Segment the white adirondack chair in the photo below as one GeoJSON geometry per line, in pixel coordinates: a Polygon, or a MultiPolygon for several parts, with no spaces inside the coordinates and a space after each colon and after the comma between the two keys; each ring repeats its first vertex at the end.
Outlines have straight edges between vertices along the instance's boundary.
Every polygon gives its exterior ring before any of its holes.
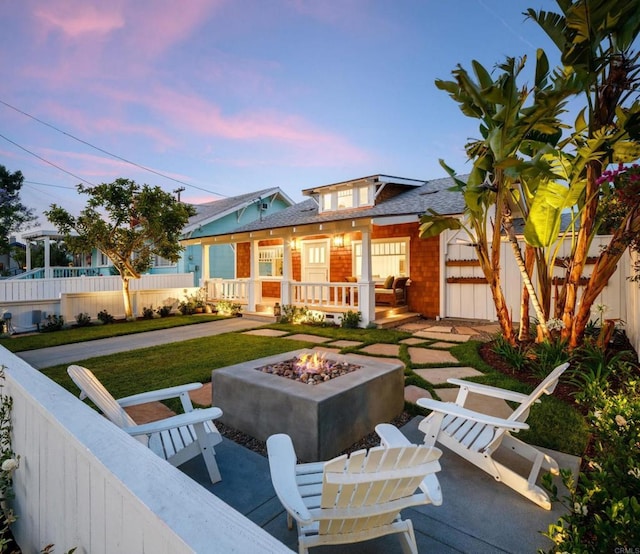
{"type": "Polygon", "coordinates": [[[418,553],[411,520],[402,520],[400,511],[409,507],[432,503],[439,506],[442,500],[435,472],[440,470],[439,458],[442,452],[434,447],[411,445],[394,448],[377,447],[340,456],[328,462],[298,464],[292,441],[288,435],[278,434],[268,437],[267,446],[272,483],[276,493],[287,513],[287,523],[291,530],[293,517],[297,523],[300,554],[308,553],[308,548],[321,545],[354,543],[393,533],[401,533],[403,552],[418,553]],[[427,475],[433,478],[428,482],[424,480],[427,475]]]}
{"type": "MultiPolygon", "coordinates": [[[[528,395],[458,379],[451,379],[447,381],[460,387],[455,403],[423,398],[417,401],[418,405],[433,411],[418,426],[425,435],[424,443],[429,446],[440,443],[494,477],[496,481],[503,483],[547,510],[552,509],[548,494],[535,483],[542,468],[556,475],[560,472],[557,462],[539,449],[514,437],[511,433],[530,427],[525,423],[531,407],[544,394],[551,394],[555,389],[560,377],[570,364],[566,363],[556,368],[528,395]],[[464,408],[469,392],[502,399],[520,404],[506,420],[464,408]],[[525,477],[495,459],[493,455],[501,445],[532,463],[529,475],[525,477]]],[[[385,429],[379,430],[383,445],[391,446],[397,444],[394,440],[385,441],[385,429]]]]}
{"type": "Polygon", "coordinates": [[[201,409],[194,409],[188,392],[202,387],[202,383],[194,383],[147,392],[116,400],[89,369],[76,365],[72,365],[68,367],[68,374],[81,391],[80,398],[89,398],[102,412],[108,419],[151,449],[155,453],[176,467],[202,453],[212,483],[220,482],[221,477],[215,458],[215,446],[223,439],[212,421],[222,416],[222,410],[216,407],[201,409]],[[180,414],[157,421],[138,425],[123,408],[130,406],[179,397],[185,413],[180,414]]]}

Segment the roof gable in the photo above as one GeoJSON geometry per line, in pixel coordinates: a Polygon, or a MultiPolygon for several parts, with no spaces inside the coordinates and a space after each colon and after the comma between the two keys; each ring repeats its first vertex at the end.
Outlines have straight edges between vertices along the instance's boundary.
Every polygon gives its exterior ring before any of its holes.
{"type": "Polygon", "coordinates": [[[197,211],[196,215],[192,216],[183,230],[183,234],[187,234],[199,228],[221,219],[232,213],[240,211],[249,206],[258,202],[267,201],[277,196],[281,198],[285,204],[293,205],[293,201],[278,187],[274,187],[232,197],[224,198],[206,203],[194,205],[197,211]]]}

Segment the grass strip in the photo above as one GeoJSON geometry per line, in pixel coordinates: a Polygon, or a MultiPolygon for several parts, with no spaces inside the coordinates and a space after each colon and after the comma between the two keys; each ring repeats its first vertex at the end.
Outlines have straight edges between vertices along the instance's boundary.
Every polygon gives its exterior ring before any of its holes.
{"type": "Polygon", "coordinates": [[[177,315],[162,318],[145,320],[145,319],[127,322],[118,322],[106,325],[98,323],[83,327],[68,327],[59,331],[12,335],[11,337],[0,338],[0,345],[15,353],[25,351],[62,345],[145,332],[208,322],[227,318],[222,316],[203,314],[185,316],[177,315]]]}

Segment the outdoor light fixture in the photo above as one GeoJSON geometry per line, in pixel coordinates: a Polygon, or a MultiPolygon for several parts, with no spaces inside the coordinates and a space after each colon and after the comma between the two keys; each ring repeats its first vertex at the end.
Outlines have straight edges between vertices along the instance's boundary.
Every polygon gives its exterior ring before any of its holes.
{"type": "Polygon", "coordinates": [[[340,234],[336,235],[334,235],[333,240],[333,242],[334,246],[338,247],[342,247],[344,244],[344,235],[340,234]]]}
{"type": "Polygon", "coordinates": [[[289,245],[292,251],[293,250],[297,250],[298,244],[298,240],[297,242],[296,238],[292,238],[290,241],[289,245]]]}

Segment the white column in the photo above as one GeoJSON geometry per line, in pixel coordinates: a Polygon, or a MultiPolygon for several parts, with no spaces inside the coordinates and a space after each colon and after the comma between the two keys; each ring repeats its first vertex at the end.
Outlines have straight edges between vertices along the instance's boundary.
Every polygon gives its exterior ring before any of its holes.
{"type": "Polygon", "coordinates": [[[369,229],[362,229],[362,239],[361,278],[359,290],[359,306],[362,316],[362,325],[365,326],[375,319],[375,300],[374,283],[372,278],[371,257],[371,235],[369,229]]]}
{"type": "Polygon", "coordinates": [[[52,277],[51,273],[50,262],[50,237],[45,236],[44,241],[44,257],[45,277],[48,278],[52,277]]]}
{"type": "Polygon", "coordinates": [[[27,239],[26,244],[26,271],[30,271],[32,269],[31,265],[32,261],[31,260],[31,241],[27,239]]]}
{"type": "Polygon", "coordinates": [[[201,286],[206,286],[206,282],[210,280],[210,249],[209,245],[201,244],[201,250],[202,248],[201,257],[202,262],[201,275],[201,286]]]}
{"type": "Polygon", "coordinates": [[[261,290],[257,290],[262,286],[258,279],[259,275],[258,250],[258,241],[252,240],[250,243],[250,275],[249,282],[248,301],[247,312],[255,312],[257,303],[261,300],[261,290]]]}
{"type": "Polygon", "coordinates": [[[289,237],[285,237],[283,241],[283,266],[282,271],[281,294],[281,300],[280,298],[281,305],[287,305],[291,304],[290,292],[292,277],[292,257],[290,241],[289,237]]]}

